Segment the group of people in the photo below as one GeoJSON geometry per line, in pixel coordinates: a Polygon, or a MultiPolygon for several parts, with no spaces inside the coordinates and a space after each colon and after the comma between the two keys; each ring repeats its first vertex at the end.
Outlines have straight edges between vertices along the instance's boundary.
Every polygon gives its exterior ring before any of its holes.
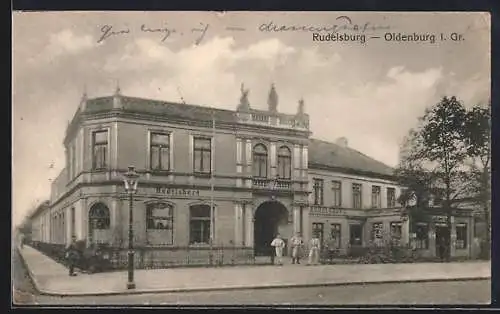
{"type": "MultiPolygon", "coordinates": [[[[300,264],[300,259],[303,254],[304,246],[304,242],[299,231],[290,239],[290,246],[292,250],[292,264],[300,264]]],[[[319,237],[315,233],[309,243],[308,261],[307,265],[315,265],[319,264],[320,251],[321,247],[321,243],[319,237]]],[[[286,245],[280,234],[277,234],[271,243],[271,246],[274,247],[275,253],[275,263],[278,265],[283,265],[283,255],[284,249],[286,245]]]]}

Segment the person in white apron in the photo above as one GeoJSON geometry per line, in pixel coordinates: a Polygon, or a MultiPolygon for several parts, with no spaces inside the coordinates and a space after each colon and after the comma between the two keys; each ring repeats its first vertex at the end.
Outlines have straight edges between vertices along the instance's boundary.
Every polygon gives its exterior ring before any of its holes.
{"type": "Polygon", "coordinates": [[[283,250],[285,246],[285,243],[281,238],[280,234],[277,234],[275,238],[271,243],[271,246],[275,248],[276,260],[275,260],[277,265],[282,265],[282,260],[283,250]]]}
{"type": "Polygon", "coordinates": [[[320,243],[320,241],[317,235],[313,235],[313,237],[310,241],[310,247],[309,256],[308,265],[315,265],[319,263],[320,243]]]}
{"type": "Polygon", "coordinates": [[[297,232],[291,239],[290,241],[292,249],[292,264],[296,264],[294,263],[300,264],[300,251],[302,244],[303,246],[303,241],[300,235],[300,232],[297,232]]]}

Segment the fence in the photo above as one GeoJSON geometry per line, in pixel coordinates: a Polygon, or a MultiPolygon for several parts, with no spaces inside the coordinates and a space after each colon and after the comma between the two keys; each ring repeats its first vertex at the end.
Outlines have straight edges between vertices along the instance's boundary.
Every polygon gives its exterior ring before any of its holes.
{"type": "MultiPolygon", "coordinates": [[[[178,247],[138,247],[134,248],[134,267],[137,269],[154,269],[175,267],[204,266],[209,267],[239,265],[247,265],[268,264],[272,262],[269,258],[263,259],[255,258],[253,247],[244,247],[232,245],[225,246],[178,247]]],[[[110,268],[114,270],[126,269],[128,265],[128,248],[100,245],[92,254],[109,261],[110,268]]],[[[31,246],[58,262],[62,264],[66,264],[65,257],[65,246],[63,245],[38,242],[32,242],[31,246]]],[[[81,256],[88,256],[88,251],[93,249],[85,248],[85,253],[81,256]]]]}
{"type": "MultiPolygon", "coordinates": [[[[249,247],[225,246],[214,246],[212,247],[145,247],[135,248],[134,263],[135,267],[139,269],[151,269],[175,267],[198,266],[217,266],[240,265],[262,264],[262,261],[255,259],[253,248],[249,247]]],[[[104,254],[109,254],[111,264],[113,269],[125,269],[128,264],[128,250],[124,248],[117,248],[110,247],[101,249],[104,254]]]]}

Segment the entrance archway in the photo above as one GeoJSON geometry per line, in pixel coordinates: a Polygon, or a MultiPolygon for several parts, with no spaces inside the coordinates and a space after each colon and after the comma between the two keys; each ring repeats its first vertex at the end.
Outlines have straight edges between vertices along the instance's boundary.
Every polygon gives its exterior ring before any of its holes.
{"type": "Polygon", "coordinates": [[[254,251],[256,256],[271,255],[271,249],[270,245],[273,239],[278,232],[278,226],[287,224],[288,216],[288,210],[283,204],[277,201],[269,201],[261,204],[257,209],[255,213],[254,232],[254,251]]]}

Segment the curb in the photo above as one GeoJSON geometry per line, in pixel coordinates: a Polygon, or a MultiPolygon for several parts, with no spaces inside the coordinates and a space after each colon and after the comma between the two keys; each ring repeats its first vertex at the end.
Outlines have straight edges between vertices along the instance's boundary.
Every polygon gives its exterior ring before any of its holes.
{"type": "Polygon", "coordinates": [[[224,287],[206,288],[184,288],[162,289],[153,289],[149,290],[145,289],[129,291],[93,293],[63,293],[41,290],[37,287],[37,291],[42,295],[48,296],[69,297],[80,297],[103,296],[132,295],[150,294],[159,293],[172,293],[195,292],[209,292],[235,290],[254,290],[275,289],[296,288],[319,287],[346,286],[377,284],[415,283],[438,282],[472,281],[486,280],[490,280],[491,276],[481,277],[446,278],[426,279],[400,280],[370,281],[346,282],[311,284],[286,284],[282,285],[278,284],[272,285],[224,287]]]}

